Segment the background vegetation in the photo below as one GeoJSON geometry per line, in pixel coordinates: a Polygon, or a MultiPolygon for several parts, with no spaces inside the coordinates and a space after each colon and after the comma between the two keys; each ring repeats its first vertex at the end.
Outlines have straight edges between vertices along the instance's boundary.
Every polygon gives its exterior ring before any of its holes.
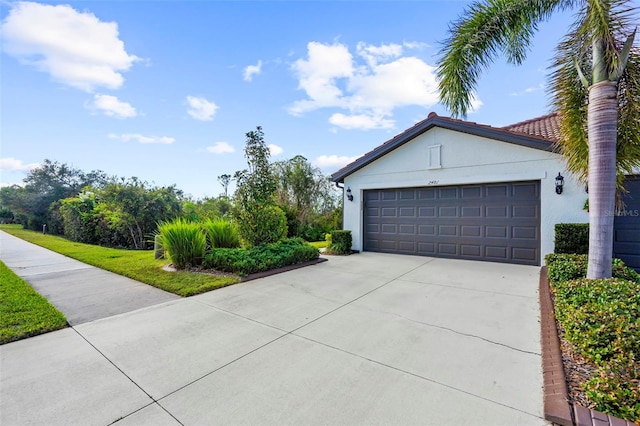
{"type": "Polygon", "coordinates": [[[19,223],[26,229],[42,232],[46,224],[46,233],[64,236],[73,241],[108,247],[146,250],[152,248],[158,225],[179,218],[192,222],[222,219],[233,222],[244,243],[248,246],[277,241],[286,237],[300,237],[308,241],[322,240],[327,232],[341,227],[340,195],[327,177],[301,156],[271,164],[261,126],[248,133],[245,154],[249,168],[217,176],[224,192],[217,197],[193,200],[175,186],[159,187],[134,177],[128,179],[108,175],[102,171],[85,172],[65,164],[45,159],[40,166],[30,171],[22,184],[0,188],[0,223],[19,223]],[[229,190],[235,184],[235,192],[229,190]]]}

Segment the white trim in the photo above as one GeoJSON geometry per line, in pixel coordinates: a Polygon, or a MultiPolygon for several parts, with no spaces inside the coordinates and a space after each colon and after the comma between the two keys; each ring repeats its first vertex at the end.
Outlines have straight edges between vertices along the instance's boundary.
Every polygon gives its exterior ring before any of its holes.
{"type": "Polygon", "coordinates": [[[547,179],[547,172],[526,172],[524,173],[511,174],[466,176],[455,178],[451,178],[427,180],[421,179],[398,182],[391,180],[387,182],[383,182],[363,183],[358,186],[360,190],[379,189],[406,188],[436,186],[448,186],[466,184],[481,184],[499,182],[509,182],[538,180],[547,179]]]}

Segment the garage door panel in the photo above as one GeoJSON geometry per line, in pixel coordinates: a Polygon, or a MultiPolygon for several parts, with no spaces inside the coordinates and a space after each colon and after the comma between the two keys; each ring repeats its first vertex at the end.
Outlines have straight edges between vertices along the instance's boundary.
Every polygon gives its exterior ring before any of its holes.
{"type": "Polygon", "coordinates": [[[537,206],[533,205],[528,205],[524,206],[513,206],[512,211],[512,218],[534,218],[538,217],[538,211],[537,206]]]}
{"type": "Polygon", "coordinates": [[[462,187],[461,190],[461,199],[477,199],[481,197],[482,195],[482,187],[480,186],[470,186],[468,187],[462,187]]]}
{"type": "Polygon", "coordinates": [[[469,218],[474,217],[478,218],[482,216],[482,208],[478,206],[476,207],[462,207],[461,210],[461,216],[464,217],[469,218]]]}
{"type": "Polygon", "coordinates": [[[474,257],[481,258],[482,256],[482,246],[480,245],[462,244],[460,245],[461,251],[461,255],[465,256],[466,257],[474,257]]]}
{"type": "Polygon", "coordinates": [[[537,229],[534,227],[526,227],[516,226],[512,228],[512,238],[517,239],[522,239],[537,240],[537,229]]]}
{"type": "Polygon", "coordinates": [[[420,235],[431,236],[436,235],[436,229],[435,225],[423,225],[419,224],[418,227],[418,234],[420,235]]]}
{"type": "Polygon", "coordinates": [[[416,225],[414,224],[400,224],[399,229],[399,234],[414,235],[416,234],[416,225]]]}
{"type": "Polygon", "coordinates": [[[457,211],[457,207],[440,207],[438,210],[438,214],[440,218],[452,217],[456,217],[458,216],[457,211]]]}
{"type": "Polygon", "coordinates": [[[435,243],[431,242],[418,242],[417,247],[418,250],[418,254],[423,255],[435,255],[436,253],[436,247],[435,243]]]}
{"type": "Polygon", "coordinates": [[[508,216],[509,210],[508,206],[504,205],[500,206],[486,206],[486,215],[484,215],[488,218],[507,218],[508,216]]]}
{"type": "Polygon", "coordinates": [[[397,199],[397,191],[383,191],[381,195],[381,200],[388,201],[397,199]]]}
{"type": "Polygon", "coordinates": [[[508,260],[507,253],[507,247],[499,246],[485,246],[485,257],[492,260],[497,261],[504,261],[508,260]]]}
{"type": "Polygon", "coordinates": [[[456,187],[442,187],[444,188],[439,188],[438,193],[439,198],[442,199],[457,199],[458,197],[458,188],[456,187]]]}
{"type": "Polygon", "coordinates": [[[399,213],[400,217],[407,217],[414,218],[416,215],[416,208],[414,207],[402,207],[399,209],[399,213]]]}
{"type": "Polygon", "coordinates": [[[458,247],[456,244],[444,243],[439,243],[438,246],[438,254],[445,255],[457,255],[458,253],[458,247]]]}
{"type": "Polygon", "coordinates": [[[533,248],[513,247],[511,255],[512,255],[512,259],[520,261],[535,261],[537,256],[537,249],[533,248]]]}
{"type": "Polygon", "coordinates": [[[426,188],[409,188],[390,190],[365,190],[364,219],[365,223],[364,250],[389,252],[531,264],[538,265],[540,260],[540,211],[539,190],[540,182],[525,182],[426,188]],[[374,227],[374,223],[380,224],[378,228],[374,227]]]}
{"type": "Polygon", "coordinates": [[[500,239],[508,238],[508,227],[506,226],[487,226],[485,229],[485,236],[488,238],[502,238],[500,239]]]}
{"type": "Polygon", "coordinates": [[[453,225],[441,225],[437,227],[438,231],[438,235],[441,236],[449,236],[449,237],[458,235],[457,230],[457,226],[453,225]]]}
{"type": "Polygon", "coordinates": [[[508,189],[507,185],[486,185],[486,197],[490,199],[493,198],[502,199],[508,196],[508,189]]]}
{"type": "Polygon", "coordinates": [[[476,226],[469,225],[467,226],[461,226],[460,231],[460,235],[464,237],[481,237],[482,235],[482,227],[480,226],[476,226]]]}

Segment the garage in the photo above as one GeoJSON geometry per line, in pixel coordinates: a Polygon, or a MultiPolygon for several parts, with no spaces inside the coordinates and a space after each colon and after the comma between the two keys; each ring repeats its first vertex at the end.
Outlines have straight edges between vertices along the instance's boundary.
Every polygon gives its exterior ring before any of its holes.
{"type": "MultiPolygon", "coordinates": [[[[343,192],[343,229],[351,231],[353,250],[417,255],[532,265],[542,265],[546,254],[554,251],[555,225],[559,223],[582,223],[588,221],[588,215],[583,209],[586,194],[584,184],[566,169],[566,163],[562,155],[553,149],[559,134],[559,121],[555,113],[503,127],[496,127],[440,116],[431,112],[427,118],[378,145],[331,175],[332,179],[343,192]]],[[[638,254],[638,249],[627,240],[639,241],[631,219],[631,228],[620,227],[620,250],[638,254]]]]}
{"type": "Polygon", "coordinates": [[[640,272],[640,176],[627,177],[625,187],[628,192],[623,196],[624,208],[615,215],[614,222],[614,256],[621,259],[629,266],[640,272]]]}
{"type": "Polygon", "coordinates": [[[432,187],[378,189],[363,191],[363,250],[368,251],[490,261],[535,265],[540,263],[540,181],[535,181],[432,187]]]}

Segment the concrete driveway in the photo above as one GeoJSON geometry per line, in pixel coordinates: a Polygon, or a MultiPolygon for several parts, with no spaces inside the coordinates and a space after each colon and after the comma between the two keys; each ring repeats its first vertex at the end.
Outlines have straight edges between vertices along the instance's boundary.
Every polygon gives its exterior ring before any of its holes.
{"type": "Polygon", "coordinates": [[[330,258],[328,262],[228,287],[186,299],[174,300],[1,346],[0,423],[4,425],[34,424],[203,425],[209,424],[314,425],[396,424],[404,425],[547,425],[542,412],[542,381],[538,315],[538,267],[368,253],[330,258]]]}

